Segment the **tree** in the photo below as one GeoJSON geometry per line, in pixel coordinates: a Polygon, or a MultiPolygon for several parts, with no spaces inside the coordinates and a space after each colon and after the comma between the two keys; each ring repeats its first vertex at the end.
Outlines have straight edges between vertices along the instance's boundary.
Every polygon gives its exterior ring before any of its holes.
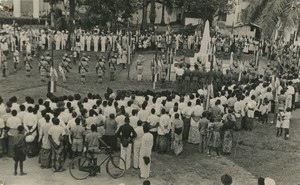
{"type": "Polygon", "coordinates": [[[134,0],[125,0],[127,1],[121,0],[109,0],[111,1],[105,0],[86,0],[85,3],[89,8],[87,14],[92,17],[98,19],[98,21],[94,21],[94,20],[91,22],[100,22],[103,24],[101,25],[106,25],[106,22],[110,22],[115,23],[119,19],[128,21],[127,20],[132,17],[132,14],[136,11],[137,7],[137,2],[134,0]]]}
{"type": "Polygon", "coordinates": [[[167,9],[168,14],[171,14],[173,10],[173,1],[171,0],[162,0],[162,7],[163,5],[162,10],[161,25],[165,25],[165,12],[167,9]]]}
{"type": "Polygon", "coordinates": [[[156,17],[156,8],[155,3],[156,1],[155,0],[151,0],[151,5],[149,14],[151,15],[149,15],[150,21],[151,26],[154,26],[156,17]]]}
{"type": "Polygon", "coordinates": [[[186,12],[190,15],[201,18],[205,20],[209,20],[210,23],[212,23],[214,19],[214,17],[219,17],[220,15],[229,13],[233,8],[235,5],[232,0],[187,0],[183,0],[185,5],[186,2],[186,8],[187,8],[186,12]]]}
{"type": "Polygon", "coordinates": [[[249,0],[252,5],[251,1],[255,1],[256,6],[250,5],[248,8],[247,19],[249,22],[253,22],[259,25],[262,29],[263,35],[268,38],[271,38],[274,33],[274,31],[278,30],[283,32],[288,31],[292,28],[299,25],[298,19],[299,17],[299,12],[296,6],[293,1],[289,0],[249,0]],[[292,11],[292,8],[296,8],[295,11],[292,11]]]}

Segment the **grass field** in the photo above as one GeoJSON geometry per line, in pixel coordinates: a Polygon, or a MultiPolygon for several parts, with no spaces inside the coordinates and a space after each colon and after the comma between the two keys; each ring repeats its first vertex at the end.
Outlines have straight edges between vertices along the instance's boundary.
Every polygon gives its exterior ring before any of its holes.
{"type": "MultiPolygon", "coordinates": [[[[172,155],[153,155],[152,171],[150,180],[158,184],[209,184],[220,184],[220,176],[225,173],[231,174],[235,180],[235,184],[239,185],[256,184],[256,178],[260,176],[267,177],[272,177],[280,185],[295,185],[300,184],[300,125],[298,124],[300,117],[300,111],[298,110],[293,113],[293,118],[291,123],[290,140],[284,140],[276,137],[275,125],[264,125],[256,124],[255,129],[251,132],[247,132],[243,131],[234,133],[235,143],[234,147],[235,153],[228,157],[223,157],[219,159],[214,158],[210,159],[207,155],[198,153],[198,146],[184,143],[184,151],[180,156],[176,157],[172,155]]],[[[73,64],[67,83],[58,82],[58,89],[55,95],[67,95],[77,93],[85,95],[89,92],[103,95],[107,87],[117,90],[143,90],[152,89],[152,84],[149,78],[142,82],[137,83],[134,70],[134,66],[130,68],[130,75],[128,80],[128,71],[118,66],[116,72],[117,76],[115,81],[111,82],[106,80],[101,84],[96,83],[95,58],[92,53],[90,66],[86,84],[81,86],[77,66],[73,64]]],[[[10,75],[5,78],[0,77],[0,95],[6,100],[15,94],[19,99],[19,103],[23,102],[25,97],[29,95],[36,99],[39,98],[45,98],[47,91],[47,83],[42,83],[39,78],[37,64],[37,60],[34,60],[33,68],[31,77],[25,77],[24,67],[20,65],[21,69],[15,73],[10,70],[10,75]]],[[[36,159],[28,159],[25,165],[33,164],[29,169],[26,184],[37,184],[40,182],[44,183],[44,179],[49,179],[48,175],[53,173],[45,171],[40,172],[36,159]],[[41,181],[30,181],[32,173],[41,173],[39,178],[41,181]]],[[[110,181],[108,179],[105,184],[116,184],[122,181],[128,184],[141,184],[142,181],[138,179],[138,171],[130,170],[123,179],[110,181]]],[[[15,179],[10,172],[1,171],[0,176],[6,177],[4,180],[15,184],[22,183],[22,180],[15,179]]],[[[56,174],[53,177],[53,183],[56,179],[59,184],[67,184],[73,180],[56,174]]],[[[0,159],[0,166],[5,165],[11,168],[13,163],[6,159],[0,159]]],[[[158,85],[158,90],[174,88],[172,84],[167,84],[166,86],[158,85]]],[[[63,52],[55,52],[54,58],[55,62],[62,53],[63,52]]],[[[149,60],[146,62],[150,62],[152,54],[144,54],[149,60]]],[[[97,181],[91,178],[87,182],[96,183],[97,181]]],[[[10,60],[9,67],[12,70],[12,63],[10,60]]],[[[105,79],[108,79],[108,71],[105,75],[105,79]]],[[[104,180],[108,178],[104,176],[104,180]]]]}

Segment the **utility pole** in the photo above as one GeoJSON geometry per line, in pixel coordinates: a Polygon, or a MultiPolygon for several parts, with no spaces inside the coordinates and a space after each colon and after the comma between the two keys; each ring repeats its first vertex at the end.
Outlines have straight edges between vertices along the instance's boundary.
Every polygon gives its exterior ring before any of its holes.
{"type": "Polygon", "coordinates": [[[154,91],[156,87],[157,77],[157,68],[156,70],[158,63],[158,54],[157,41],[158,43],[157,36],[157,31],[156,26],[154,26],[155,38],[155,60],[154,71],[153,71],[154,73],[153,86],[154,91]]]}
{"type": "Polygon", "coordinates": [[[128,19],[127,32],[128,38],[127,45],[127,49],[128,47],[127,52],[127,63],[128,73],[127,77],[129,81],[130,78],[130,74],[131,58],[131,36],[129,28],[130,23],[128,19]]]}

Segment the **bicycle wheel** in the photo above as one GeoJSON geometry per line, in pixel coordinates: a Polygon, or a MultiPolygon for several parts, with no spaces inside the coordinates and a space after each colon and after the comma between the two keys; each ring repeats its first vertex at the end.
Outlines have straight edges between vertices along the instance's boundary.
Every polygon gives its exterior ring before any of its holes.
{"type": "Polygon", "coordinates": [[[126,165],[124,159],[123,159],[119,156],[111,156],[108,160],[106,164],[106,170],[109,175],[113,178],[118,178],[122,177],[125,173],[126,169],[126,165]]]}
{"type": "Polygon", "coordinates": [[[92,166],[92,161],[89,159],[85,157],[77,157],[70,162],[69,167],[69,171],[72,177],[78,180],[81,180],[86,178],[90,175],[90,171],[92,166]]]}

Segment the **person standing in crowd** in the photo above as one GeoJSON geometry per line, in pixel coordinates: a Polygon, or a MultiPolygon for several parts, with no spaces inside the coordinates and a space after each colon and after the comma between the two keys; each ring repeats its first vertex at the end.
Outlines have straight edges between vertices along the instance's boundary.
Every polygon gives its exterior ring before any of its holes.
{"type": "Polygon", "coordinates": [[[85,129],[84,128],[81,124],[81,121],[79,117],[78,116],[75,120],[76,126],[74,126],[70,127],[70,142],[72,145],[72,147],[71,148],[74,155],[73,157],[77,157],[78,156],[82,153],[84,144],[85,129]]]}
{"type": "Polygon", "coordinates": [[[49,140],[48,135],[49,130],[53,125],[52,120],[51,122],[50,117],[47,113],[47,115],[45,115],[45,123],[41,125],[40,131],[39,134],[39,143],[40,141],[42,142],[40,154],[40,158],[41,168],[50,168],[51,166],[51,144],[49,140]]]}
{"type": "Polygon", "coordinates": [[[285,132],[284,135],[284,139],[288,140],[289,138],[289,134],[290,120],[292,115],[291,114],[291,109],[289,106],[286,110],[285,114],[284,112],[282,127],[283,128],[285,132]]]}
{"type": "Polygon", "coordinates": [[[245,127],[245,129],[251,131],[253,129],[254,119],[254,113],[256,105],[257,105],[255,99],[256,98],[254,94],[253,96],[252,94],[251,99],[247,104],[246,107],[247,113],[247,117],[245,127]]]}
{"type": "Polygon", "coordinates": [[[63,166],[64,163],[63,158],[63,137],[65,134],[65,130],[62,126],[58,125],[60,124],[60,120],[56,117],[55,116],[52,120],[53,126],[49,128],[48,132],[48,136],[51,146],[52,154],[52,170],[55,172],[60,172],[64,171],[63,166]]]}
{"type": "MultiPolygon", "coordinates": [[[[157,121],[154,122],[156,116],[159,122],[158,126],[156,127],[156,135],[154,131],[153,133],[153,128],[152,131],[149,133],[152,133],[154,137],[155,138],[156,138],[155,134],[156,136],[157,134],[157,148],[159,153],[166,153],[168,149],[169,139],[170,135],[169,133],[171,129],[171,120],[170,116],[166,113],[165,109],[160,110],[162,114],[159,118],[156,114],[155,116],[155,109],[151,109],[151,115],[148,120],[151,120],[151,118],[155,118],[150,122],[151,126],[157,121]]],[[[153,140],[155,141],[152,143],[156,143],[156,139],[153,140]]],[[[155,144],[154,147],[156,147],[155,144]]]]}
{"type": "Polygon", "coordinates": [[[171,136],[172,140],[172,144],[174,151],[175,155],[177,156],[182,152],[183,148],[182,136],[183,132],[183,121],[179,118],[179,114],[177,113],[175,113],[174,119],[172,123],[172,130],[171,136]]]}
{"type": "Polygon", "coordinates": [[[200,137],[199,148],[199,152],[202,153],[204,152],[206,143],[207,129],[209,121],[207,118],[207,113],[205,112],[202,113],[202,117],[199,121],[199,127],[200,137]]]}
{"type": "Polygon", "coordinates": [[[117,144],[116,131],[118,127],[117,122],[115,120],[115,116],[112,112],[106,120],[105,119],[104,126],[105,132],[104,139],[105,143],[109,146],[115,151],[117,151],[117,144]]]}
{"type": "Polygon", "coordinates": [[[210,118],[210,123],[208,124],[207,141],[208,153],[208,157],[211,157],[211,151],[214,150],[216,151],[217,158],[218,157],[220,156],[220,152],[219,149],[221,146],[221,137],[220,132],[222,125],[222,123],[220,122],[216,122],[214,118],[210,118]]]}
{"type": "Polygon", "coordinates": [[[140,178],[148,178],[150,174],[151,157],[153,144],[153,135],[149,133],[149,124],[148,126],[147,124],[143,126],[144,135],[142,138],[140,154],[139,159],[140,174],[140,178]]]}
{"type": "Polygon", "coordinates": [[[233,138],[233,131],[234,129],[237,130],[237,126],[235,125],[236,121],[234,114],[232,109],[229,109],[228,112],[228,114],[224,115],[224,118],[222,118],[223,125],[221,129],[223,133],[222,132],[222,136],[224,132],[223,141],[223,154],[228,155],[231,153],[233,138]]]}
{"type": "MultiPolygon", "coordinates": [[[[137,136],[137,135],[133,128],[129,123],[129,117],[125,117],[125,121],[124,119],[125,124],[121,126],[118,130],[116,136],[120,139],[121,145],[121,158],[125,160],[125,164],[127,171],[131,166],[131,159],[132,145],[133,141],[137,136]]],[[[120,166],[120,168],[124,169],[124,166],[120,166]]]]}
{"type": "MultiPolygon", "coordinates": [[[[133,166],[135,169],[139,168],[139,157],[141,148],[141,144],[142,138],[144,134],[142,123],[144,123],[140,120],[137,121],[137,126],[138,127],[134,128],[134,131],[136,132],[137,136],[134,140],[133,147],[133,166]]],[[[131,117],[130,120],[131,122],[131,117]]]]}
{"type": "MultiPolygon", "coordinates": [[[[5,138],[4,140],[6,130],[5,129],[5,124],[3,118],[1,117],[1,113],[0,115],[0,158],[4,156],[3,155],[6,153],[5,140],[5,138]]],[[[1,96],[0,98],[0,107],[1,105],[1,96]]]]}
{"type": "Polygon", "coordinates": [[[283,109],[284,108],[280,108],[278,113],[277,118],[276,126],[277,132],[276,136],[278,137],[282,136],[283,129],[282,125],[283,127],[283,122],[285,113],[283,109]]]}
{"type": "Polygon", "coordinates": [[[13,160],[15,161],[14,168],[14,175],[17,175],[18,163],[20,164],[20,175],[26,175],[26,173],[24,173],[24,168],[23,163],[26,159],[26,155],[24,151],[25,149],[25,136],[23,132],[24,132],[24,128],[21,124],[19,127],[18,125],[18,133],[14,138],[14,155],[13,160]]]}

